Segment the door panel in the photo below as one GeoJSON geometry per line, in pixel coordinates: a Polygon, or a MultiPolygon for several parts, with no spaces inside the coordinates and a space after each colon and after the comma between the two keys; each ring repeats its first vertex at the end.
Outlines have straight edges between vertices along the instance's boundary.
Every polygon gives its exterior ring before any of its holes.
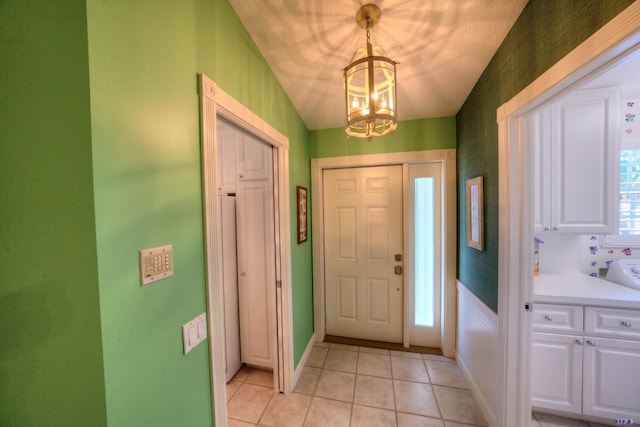
{"type": "Polygon", "coordinates": [[[223,272],[223,281],[225,324],[225,379],[228,383],[242,366],[240,344],[239,307],[238,296],[236,225],[236,201],[234,196],[219,196],[220,203],[221,219],[222,225],[221,229],[223,272]]]}
{"type": "Polygon", "coordinates": [[[394,258],[395,254],[401,254],[403,246],[402,201],[402,165],[328,170],[324,172],[325,265],[326,289],[326,333],[332,335],[391,342],[402,342],[403,308],[403,276],[394,272],[397,263],[394,258]]]}
{"type": "MultiPolygon", "coordinates": [[[[273,369],[274,363],[274,339],[276,335],[275,314],[275,293],[276,285],[275,264],[274,205],[273,186],[271,178],[257,180],[240,180],[238,184],[237,208],[239,292],[239,299],[242,361],[250,365],[273,369]]],[[[246,152],[265,151],[269,159],[271,155],[267,145],[255,140],[253,149],[246,152]]]]}

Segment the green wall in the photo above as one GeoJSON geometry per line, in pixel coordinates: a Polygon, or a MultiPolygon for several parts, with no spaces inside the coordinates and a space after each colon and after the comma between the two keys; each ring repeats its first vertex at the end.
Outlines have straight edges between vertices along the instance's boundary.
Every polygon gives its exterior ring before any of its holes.
{"type": "Polygon", "coordinates": [[[105,402],[93,196],[88,56],[85,2],[78,0],[42,1],[5,0],[0,3],[0,217],[0,426],[103,426],[107,424],[105,402]]]}
{"type": "MultiPolygon", "coordinates": [[[[205,266],[197,74],[204,73],[223,89],[290,139],[290,186],[309,184],[308,131],[239,20],[226,0],[138,1],[115,0],[108,2],[88,2],[88,18],[93,156],[99,277],[108,419],[110,425],[125,426],[156,425],[210,425],[212,415],[208,348],[206,343],[183,356],[181,325],[206,310],[205,266]],[[172,243],[174,256],[174,276],[145,287],[139,287],[137,250],[172,243]]],[[[293,242],[293,302],[295,361],[299,360],[313,333],[310,243],[298,246],[293,242]]]]}
{"type": "Polygon", "coordinates": [[[386,136],[372,138],[369,142],[366,138],[347,138],[343,128],[338,128],[310,131],[310,150],[311,158],[316,158],[385,153],[415,151],[430,149],[443,149],[456,148],[455,117],[436,118],[402,121],[398,123],[398,127],[394,133],[386,136]]]}
{"type": "Polygon", "coordinates": [[[515,24],[477,83],[456,118],[458,141],[458,199],[459,213],[458,276],[461,281],[493,310],[497,312],[498,292],[498,132],[496,121],[496,109],[514,96],[630,4],[632,0],[530,0],[515,24]],[[478,251],[467,246],[465,187],[465,180],[480,175],[484,176],[485,218],[485,251],[478,251]]]}

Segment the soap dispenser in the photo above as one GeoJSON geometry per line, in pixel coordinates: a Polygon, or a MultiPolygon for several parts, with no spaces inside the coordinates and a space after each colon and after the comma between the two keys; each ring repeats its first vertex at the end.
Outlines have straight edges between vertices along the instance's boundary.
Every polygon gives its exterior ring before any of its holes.
{"type": "Polygon", "coordinates": [[[534,251],[533,266],[533,270],[534,276],[538,276],[539,274],[539,252],[540,244],[541,244],[545,243],[540,239],[534,236],[534,251]]]}

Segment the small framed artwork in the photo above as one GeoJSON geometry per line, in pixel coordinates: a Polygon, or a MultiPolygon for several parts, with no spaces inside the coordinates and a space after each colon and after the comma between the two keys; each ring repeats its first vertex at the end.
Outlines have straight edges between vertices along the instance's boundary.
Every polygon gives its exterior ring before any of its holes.
{"type": "Polygon", "coordinates": [[[483,206],[483,177],[481,176],[466,180],[467,225],[467,245],[480,251],[484,250],[484,229],[483,206]]]}
{"type": "Polygon", "coordinates": [[[308,213],[307,204],[307,189],[304,187],[298,186],[296,187],[297,197],[297,240],[298,244],[307,241],[307,211],[308,213]]]}

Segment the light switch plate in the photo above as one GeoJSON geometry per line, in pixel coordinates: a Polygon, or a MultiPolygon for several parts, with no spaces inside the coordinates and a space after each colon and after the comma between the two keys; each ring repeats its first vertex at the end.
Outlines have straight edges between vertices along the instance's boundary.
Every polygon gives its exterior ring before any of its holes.
{"type": "Polygon", "coordinates": [[[140,282],[141,286],[149,284],[165,278],[173,276],[173,268],[172,245],[166,245],[153,248],[139,250],[140,276],[140,282]]]}
{"type": "Polygon", "coordinates": [[[184,354],[188,353],[196,346],[207,338],[206,313],[203,313],[182,326],[183,334],[183,344],[184,354]]]}

